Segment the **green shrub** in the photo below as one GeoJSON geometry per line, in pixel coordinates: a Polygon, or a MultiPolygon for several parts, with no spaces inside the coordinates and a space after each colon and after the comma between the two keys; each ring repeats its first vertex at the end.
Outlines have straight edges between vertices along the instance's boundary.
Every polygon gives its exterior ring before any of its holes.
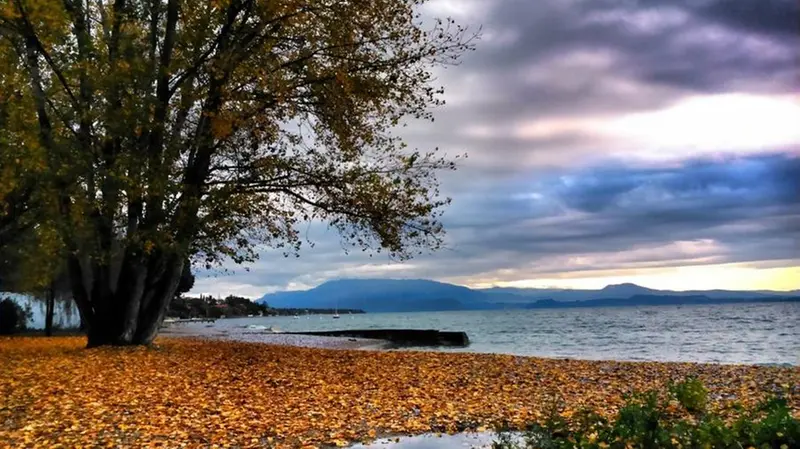
{"type": "Polygon", "coordinates": [[[7,335],[22,331],[26,329],[27,321],[31,315],[30,311],[25,309],[9,298],[0,299],[0,335],[7,335]]]}
{"type": "Polygon", "coordinates": [[[691,413],[700,413],[705,412],[707,404],[708,392],[700,380],[690,377],[682,382],[675,384],[670,387],[670,391],[684,408],[691,413]]]}
{"type": "Polygon", "coordinates": [[[589,412],[575,414],[569,423],[555,414],[542,422],[531,425],[520,437],[514,437],[509,431],[500,431],[492,449],[628,449],[632,448],[649,449],[688,449],[692,448],[739,449],[751,447],[783,449],[800,448],[800,422],[793,417],[785,399],[776,398],[765,401],[751,410],[747,410],[732,423],[713,413],[706,413],[707,392],[704,386],[694,378],[669,387],[669,394],[663,399],[654,391],[634,394],[628,397],[614,419],[608,420],[589,412]],[[681,418],[668,411],[670,402],[676,400],[687,412],[695,414],[693,419],[681,418]]]}

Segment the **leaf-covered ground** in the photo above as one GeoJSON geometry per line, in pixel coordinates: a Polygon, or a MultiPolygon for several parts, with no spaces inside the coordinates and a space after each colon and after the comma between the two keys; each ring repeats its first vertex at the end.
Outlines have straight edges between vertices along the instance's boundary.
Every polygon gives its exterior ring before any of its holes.
{"type": "Polygon", "coordinates": [[[800,368],[684,364],[571,361],[497,355],[312,349],[217,341],[161,338],[157,348],[110,348],[84,349],[84,338],[0,338],[0,448],[157,447],[281,447],[337,445],[385,434],[456,430],[481,427],[506,420],[520,425],[546,415],[555,395],[566,402],[565,416],[582,407],[590,407],[608,415],[615,412],[626,392],[653,388],[697,374],[709,389],[713,408],[727,410],[734,399],[749,405],[768,394],[786,391],[795,415],[800,415],[800,368]]]}

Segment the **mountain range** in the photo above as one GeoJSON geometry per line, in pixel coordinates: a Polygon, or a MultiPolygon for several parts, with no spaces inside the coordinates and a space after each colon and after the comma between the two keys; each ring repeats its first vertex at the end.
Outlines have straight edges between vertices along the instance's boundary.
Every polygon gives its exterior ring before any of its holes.
{"type": "Polygon", "coordinates": [[[326,282],[310,290],[277,292],[265,295],[257,301],[276,308],[323,308],[360,309],[370,313],[464,310],[483,310],[607,306],[632,306],[686,304],[709,304],[751,302],[800,301],[800,290],[788,292],[770,291],[732,291],[724,290],[690,291],[655,290],[629,283],[613,285],[597,290],[506,288],[472,289],[462,286],[422,279],[341,279],[326,282]]]}

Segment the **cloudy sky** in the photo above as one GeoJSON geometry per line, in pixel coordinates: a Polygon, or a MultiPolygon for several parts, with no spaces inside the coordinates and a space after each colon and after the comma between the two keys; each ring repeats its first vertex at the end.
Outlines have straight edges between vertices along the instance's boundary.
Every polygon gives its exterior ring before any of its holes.
{"type": "Polygon", "coordinates": [[[483,38],[460,66],[441,72],[447,106],[436,110],[436,123],[411,127],[403,136],[413,146],[470,156],[457,172],[441,177],[443,192],[454,199],[443,220],[448,232],[447,249],[404,263],[395,263],[382,256],[345,255],[334,233],[321,228],[308,228],[316,248],[304,248],[300,258],[284,259],[280,254],[267,252],[249,271],[231,266],[232,273],[199,278],[192,293],[258,297],[271,291],[310,288],[329,279],[347,277],[427,278],[476,287],[496,285],[535,287],[599,288],[611,283],[632,282],[654,288],[800,289],[800,37],[798,0],[433,0],[425,13],[452,16],[463,24],[483,27],[483,38]]]}

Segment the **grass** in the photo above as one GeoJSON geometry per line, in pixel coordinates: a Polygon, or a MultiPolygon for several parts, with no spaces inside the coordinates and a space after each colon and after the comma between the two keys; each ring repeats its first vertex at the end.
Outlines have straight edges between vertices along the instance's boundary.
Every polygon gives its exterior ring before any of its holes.
{"type": "Polygon", "coordinates": [[[590,410],[584,410],[568,419],[554,413],[542,422],[530,425],[519,439],[507,430],[500,430],[492,449],[685,449],[691,448],[740,449],[748,448],[787,449],[800,447],[800,421],[794,417],[786,399],[782,397],[771,397],[749,408],[738,404],[739,416],[733,419],[707,410],[708,391],[697,378],[691,377],[684,381],[669,386],[666,394],[653,390],[628,396],[624,405],[615,416],[609,419],[590,410]]]}

